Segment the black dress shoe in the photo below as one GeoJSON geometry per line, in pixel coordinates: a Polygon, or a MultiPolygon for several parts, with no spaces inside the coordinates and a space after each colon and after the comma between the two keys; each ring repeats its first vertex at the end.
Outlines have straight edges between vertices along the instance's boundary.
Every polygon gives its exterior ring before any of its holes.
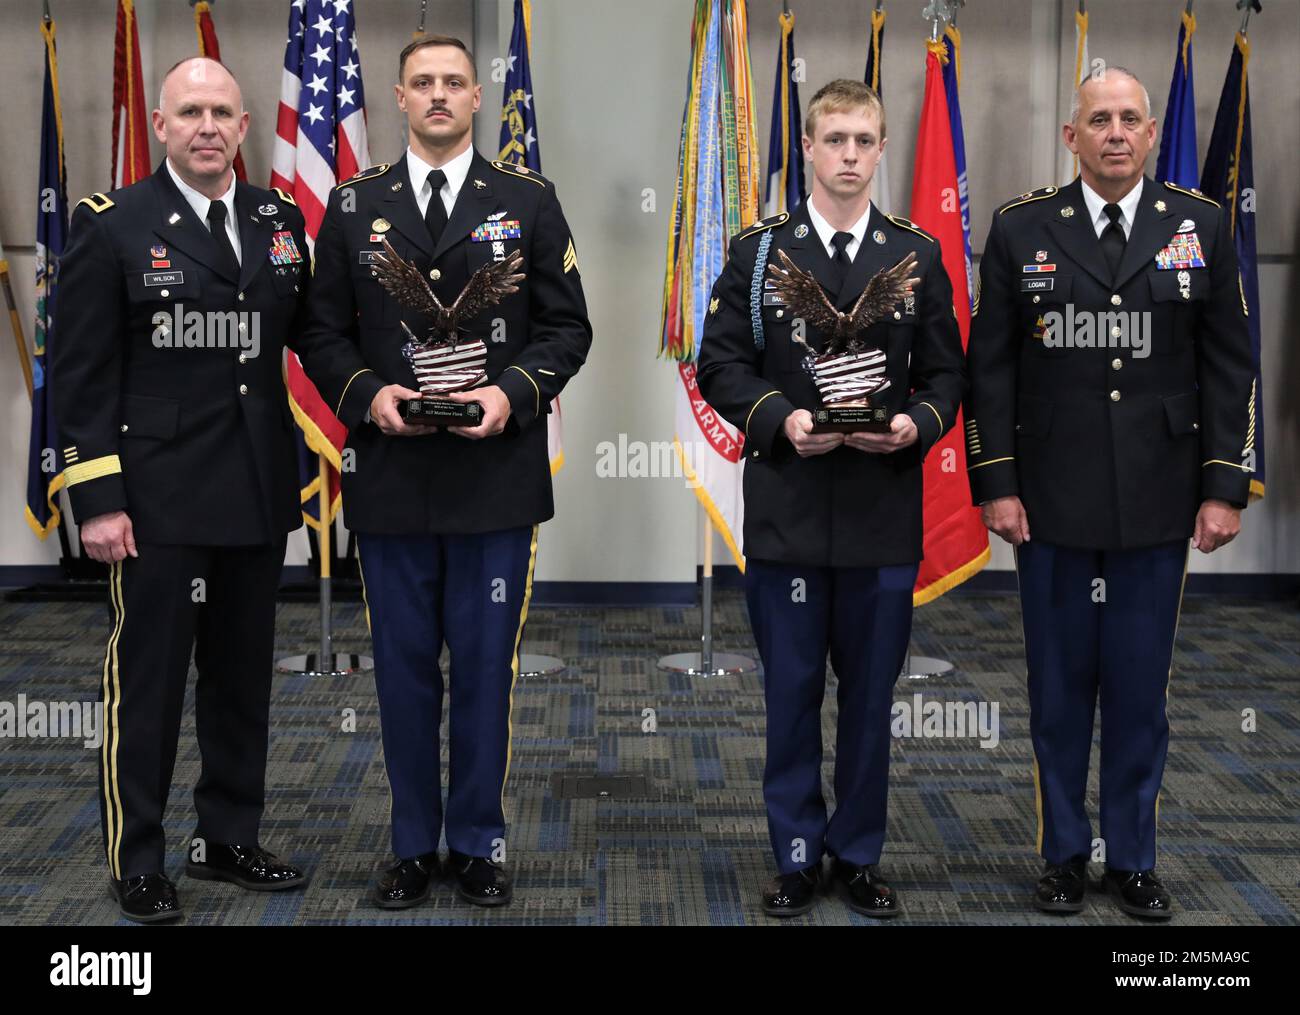
{"type": "Polygon", "coordinates": [[[274,891],[303,887],[308,881],[299,869],[283,862],[257,844],[249,846],[206,843],[206,860],[200,863],[191,859],[186,863],[186,875],[197,879],[227,881],[249,890],[258,891],[274,891]]]}
{"type": "Polygon", "coordinates": [[[1062,864],[1048,863],[1036,886],[1033,903],[1040,911],[1052,913],[1077,913],[1083,910],[1087,882],[1085,858],[1075,857],[1062,864]]]}
{"type": "Polygon", "coordinates": [[[1128,914],[1151,919],[1165,920],[1171,917],[1171,897],[1152,870],[1142,871],[1124,871],[1107,869],[1104,878],[1108,893],[1113,897],[1121,910],[1128,914]]]}
{"type": "Polygon", "coordinates": [[[785,918],[805,914],[813,908],[818,890],[823,886],[823,866],[819,863],[794,872],[779,875],[772,880],[763,895],[763,910],[766,915],[785,918]]]}
{"type": "Polygon", "coordinates": [[[380,908],[391,909],[409,908],[424,902],[429,897],[431,880],[441,876],[441,868],[437,851],[408,859],[399,859],[381,876],[375,887],[375,902],[380,908]]]}
{"type": "Polygon", "coordinates": [[[450,850],[447,864],[455,876],[457,894],[466,901],[481,906],[496,906],[508,904],[513,898],[512,881],[504,866],[487,858],[469,856],[450,850]]]}
{"type": "Polygon", "coordinates": [[[875,918],[893,918],[901,912],[901,905],[898,895],[879,874],[875,865],[862,866],[835,858],[832,864],[832,873],[834,880],[844,891],[849,906],[853,911],[875,918]]]}
{"type": "Polygon", "coordinates": [[[182,915],[174,884],[162,873],[154,873],[119,880],[110,878],[110,890],[119,905],[121,915],[127,919],[139,923],[151,923],[179,919],[182,915]]]}

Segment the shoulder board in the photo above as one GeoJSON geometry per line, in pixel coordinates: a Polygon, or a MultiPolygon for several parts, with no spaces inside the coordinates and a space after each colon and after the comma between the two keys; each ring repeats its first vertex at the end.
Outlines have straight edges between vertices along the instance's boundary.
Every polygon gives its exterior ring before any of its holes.
{"type": "Polygon", "coordinates": [[[1169,189],[1189,196],[1210,204],[1216,207],[1220,207],[1220,203],[1216,200],[1205,195],[1200,190],[1185,188],[1164,180],[1164,186],[1169,189]]]}
{"type": "Polygon", "coordinates": [[[339,184],[335,189],[352,184],[357,182],[361,182],[381,176],[391,168],[391,164],[386,163],[382,163],[364,170],[358,173],[349,179],[339,184]]]}
{"type": "Polygon", "coordinates": [[[531,182],[543,187],[547,185],[545,178],[521,164],[515,164],[493,159],[491,164],[494,169],[511,176],[527,179],[531,182]]]}
{"type": "Polygon", "coordinates": [[[114,206],[115,202],[102,193],[97,192],[80,200],[77,206],[86,205],[95,213],[100,214],[114,206]]]}
{"type": "Polygon", "coordinates": [[[273,187],[272,189],[283,201],[292,206],[296,206],[296,202],[292,196],[279,187],[273,187]]]}
{"type": "Polygon", "coordinates": [[[929,241],[934,242],[935,238],[918,227],[908,220],[899,216],[886,214],[886,218],[899,227],[908,230],[921,236],[929,241]]]}
{"type": "Polygon", "coordinates": [[[790,216],[788,212],[782,212],[758,222],[737,234],[736,239],[741,239],[778,226],[788,220],[790,216]]]}
{"type": "Polygon", "coordinates": [[[1037,190],[1025,193],[1003,205],[997,213],[1001,214],[1013,208],[1052,196],[1058,193],[1059,188],[1055,186],[1050,186],[1037,190]]]}

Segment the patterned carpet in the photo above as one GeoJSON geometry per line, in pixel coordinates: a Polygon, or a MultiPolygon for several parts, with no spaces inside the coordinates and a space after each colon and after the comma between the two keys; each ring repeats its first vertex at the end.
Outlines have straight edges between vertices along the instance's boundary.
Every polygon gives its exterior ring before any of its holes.
{"type": "MultiPolygon", "coordinates": [[[[169,864],[191,924],[767,924],[757,900],[771,867],[761,793],[764,715],[759,675],[699,681],[665,675],[654,665],[658,656],[698,645],[698,610],[679,608],[539,608],[531,612],[525,647],[566,658],[571,668],[555,678],[521,680],[515,695],[513,761],[506,799],[517,901],[500,911],[482,911],[458,901],[447,884],[426,906],[393,914],[367,905],[367,889],[388,858],[388,802],[372,679],[275,679],[265,844],[308,868],[313,878],[306,891],[263,895],[180,877],[183,845],[193,823],[190,791],[199,769],[189,697],[168,816],[169,864]],[[652,786],[646,799],[571,799],[553,790],[555,774],[642,774],[652,786]],[[356,709],[356,733],[340,731],[345,708],[356,709]],[[641,731],[645,708],[655,709],[658,731],[641,731]]],[[[1292,603],[1189,597],[1184,606],[1170,702],[1173,742],[1161,800],[1159,870],[1176,899],[1176,923],[1218,925],[1300,923],[1300,778],[1300,616],[1292,603]],[[1242,710],[1254,709],[1258,731],[1242,733],[1242,710]]],[[[914,651],[957,661],[957,671],[923,682],[899,683],[895,699],[998,701],[1001,742],[985,750],[973,739],[896,739],[893,746],[888,840],[882,867],[903,898],[907,915],[890,925],[1060,923],[1029,908],[1027,895],[1039,869],[1020,625],[1016,600],[1008,595],[954,594],[917,611],[914,651]]],[[[73,739],[0,738],[0,925],[92,925],[117,922],[99,846],[95,754],[73,739]]],[[[106,631],[105,610],[89,605],[0,604],[0,699],[93,700],[106,631]]],[[[716,600],[716,649],[753,652],[740,595],[728,590],[716,600]]],[[[316,638],[316,608],[283,604],[278,623],[279,654],[309,650],[316,638]]],[[[338,651],[368,651],[364,616],[358,606],[336,607],[338,651]]],[[[824,898],[799,924],[871,924],[835,898],[824,898]]],[[[1106,899],[1094,896],[1078,924],[1129,923],[1106,899]]],[[[824,712],[828,802],[835,714],[832,688],[824,712]]],[[[1096,814],[1095,770],[1089,808],[1096,814]]]]}

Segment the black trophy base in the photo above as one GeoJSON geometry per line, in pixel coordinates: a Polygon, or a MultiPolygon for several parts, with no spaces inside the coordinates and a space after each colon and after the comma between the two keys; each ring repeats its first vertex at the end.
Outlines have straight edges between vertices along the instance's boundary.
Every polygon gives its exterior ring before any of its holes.
{"type": "Polygon", "coordinates": [[[421,398],[399,402],[399,412],[405,422],[412,424],[432,426],[451,426],[478,427],[483,421],[483,410],[480,402],[459,402],[443,398],[421,398]]]}
{"type": "Polygon", "coordinates": [[[889,411],[886,407],[869,405],[861,406],[850,406],[846,405],[820,408],[812,411],[814,433],[855,433],[859,432],[882,433],[891,432],[889,411]]]}

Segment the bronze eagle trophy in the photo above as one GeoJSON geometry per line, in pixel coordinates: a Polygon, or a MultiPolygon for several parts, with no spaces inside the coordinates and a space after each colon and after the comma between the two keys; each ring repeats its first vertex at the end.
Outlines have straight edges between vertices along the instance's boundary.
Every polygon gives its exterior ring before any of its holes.
{"type": "Polygon", "coordinates": [[[408,339],[401,350],[414,371],[423,398],[402,403],[402,417],[425,424],[474,426],[482,421],[482,408],[479,402],[460,403],[440,396],[473,388],[486,379],[487,346],[481,338],[464,341],[466,322],[518,291],[525,274],[518,270],[524,261],[518,249],[504,259],[478,268],[449,308],[443,304],[416,266],[400,256],[385,236],[382,253],[375,253],[373,273],[383,288],[401,304],[432,320],[425,339],[418,338],[404,321],[399,322],[408,339]]]}
{"type": "Polygon", "coordinates": [[[912,289],[921,279],[912,275],[918,264],[914,250],[892,267],[880,270],[873,276],[848,312],[837,310],[814,275],[798,267],[783,250],[777,250],[777,263],[768,263],[768,291],[784,304],[793,317],[825,335],[824,348],[820,353],[810,347],[801,329],[792,328],[791,339],[807,350],[802,362],[818,389],[824,407],[814,411],[814,432],[890,431],[887,408],[873,399],[891,386],[886,374],[886,355],[883,350],[867,347],[864,334],[872,325],[895,314],[894,307],[910,297],[912,289]]]}

